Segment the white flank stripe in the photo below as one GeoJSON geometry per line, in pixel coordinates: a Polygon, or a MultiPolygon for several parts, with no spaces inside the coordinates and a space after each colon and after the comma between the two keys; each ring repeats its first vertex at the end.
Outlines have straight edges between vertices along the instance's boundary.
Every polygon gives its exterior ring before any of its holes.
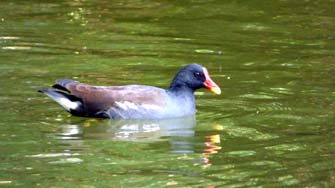
{"type": "Polygon", "coordinates": [[[138,106],[135,104],[131,102],[125,101],[123,102],[115,102],[117,106],[118,106],[124,110],[130,109],[137,110],[138,110],[138,106]]]}
{"type": "Polygon", "coordinates": [[[162,108],[161,107],[157,105],[143,104],[142,107],[147,109],[154,110],[162,110],[162,108]]]}
{"type": "Polygon", "coordinates": [[[138,108],[136,104],[126,101],[125,102],[124,104],[129,108],[136,110],[138,110],[138,108]]]}
{"type": "Polygon", "coordinates": [[[127,108],[127,106],[125,106],[122,102],[115,102],[117,106],[118,106],[124,110],[128,109],[127,108]]]}

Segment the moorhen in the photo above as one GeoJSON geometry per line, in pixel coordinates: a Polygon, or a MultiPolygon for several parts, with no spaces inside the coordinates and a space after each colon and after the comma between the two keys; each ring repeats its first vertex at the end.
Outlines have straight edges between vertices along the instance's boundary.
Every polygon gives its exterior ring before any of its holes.
{"type": "Polygon", "coordinates": [[[201,88],[206,88],[216,94],[220,94],[221,91],[217,84],[213,82],[208,73],[207,69],[197,64],[189,64],[179,70],[176,74],[170,86],[167,90],[151,86],[139,85],[111,86],[93,86],[80,83],[70,79],[58,79],[52,89],[40,89],[38,91],[46,95],[58,103],[73,115],[78,116],[119,119],[156,119],[171,118],[192,115],[195,113],[195,105],[194,90],[201,88]]]}

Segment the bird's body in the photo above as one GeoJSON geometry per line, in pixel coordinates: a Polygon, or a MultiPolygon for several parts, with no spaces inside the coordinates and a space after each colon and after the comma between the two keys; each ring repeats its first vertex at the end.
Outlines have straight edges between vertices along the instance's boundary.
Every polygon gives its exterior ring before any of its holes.
{"type": "Polygon", "coordinates": [[[180,70],[176,75],[170,86],[167,90],[151,86],[139,85],[111,86],[93,86],[81,83],[68,79],[58,79],[52,89],[41,89],[40,92],[45,94],[54,100],[62,106],[69,112],[74,115],[79,116],[107,118],[118,119],[158,119],[178,117],[195,114],[195,107],[194,90],[201,87],[207,87],[202,84],[207,81],[212,86],[207,86],[208,89],[219,88],[209,77],[206,69],[196,64],[191,64],[180,70]],[[205,71],[202,82],[197,83],[193,80],[194,72],[198,73],[200,71],[205,71]]]}

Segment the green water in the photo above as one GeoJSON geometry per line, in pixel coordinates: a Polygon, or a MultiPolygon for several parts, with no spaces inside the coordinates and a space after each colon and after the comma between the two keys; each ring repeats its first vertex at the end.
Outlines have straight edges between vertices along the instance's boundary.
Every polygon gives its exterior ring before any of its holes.
{"type": "Polygon", "coordinates": [[[40,0],[22,1],[1,0],[0,6],[0,187],[78,187],[82,188],[103,187],[302,187],[335,187],[335,33],[335,4],[334,0],[298,1],[217,1],[191,0],[185,1],[149,0],[105,1],[83,0],[44,1],[40,0]],[[222,95],[216,96],[203,89],[196,93],[197,107],[196,117],[156,121],[119,121],[72,117],[51,100],[35,91],[39,88],[49,87],[58,78],[71,78],[86,83],[97,85],[145,84],[166,88],[179,67],[194,62],[207,66],[212,78],[222,89],[222,95]]]}

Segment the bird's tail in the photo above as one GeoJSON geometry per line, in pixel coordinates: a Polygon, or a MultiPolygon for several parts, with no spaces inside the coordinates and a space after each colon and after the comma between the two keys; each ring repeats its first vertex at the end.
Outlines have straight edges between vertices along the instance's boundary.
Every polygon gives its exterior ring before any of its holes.
{"type": "Polygon", "coordinates": [[[76,112],[79,112],[82,107],[82,103],[83,104],[81,99],[73,95],[68,94],[54,89],[40,89],[37,91],[46,95],[52,99],[59,104],[69,112],[75,115],[76,112]]]}

